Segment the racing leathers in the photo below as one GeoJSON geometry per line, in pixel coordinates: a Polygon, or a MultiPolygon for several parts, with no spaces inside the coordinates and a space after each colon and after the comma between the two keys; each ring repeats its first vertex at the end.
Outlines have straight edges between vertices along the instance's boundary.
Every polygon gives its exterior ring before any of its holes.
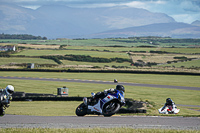
{"type": "Polygon", "coordinates": [[[89,102],[93,102],[96,103],[97,102],[99,98],[104,98],[107,94],[108,93],[115,93],[116,91],[116,89],[111,88],[109,89],[107,91],[107,89],[102,92],[97,92],[89,101],[89,102]]]}
{"type": "Polygon", "coordinates": [[[10,100],[12,100],[12,96],[11,95],[7,93],[5,89],[0,89],[0,116],[2,116],[6,113],[5,112],[4,110],[10,106],[10,100]]]}
{"type": "Polygon", "coordinates": [[[165,103],[161,110],[162,112],[167,106],[172,113],[173,113],[177,107],[176,107],[175,103],[171,100],[171,103],[166,103],[168,102],[165,103]]]}

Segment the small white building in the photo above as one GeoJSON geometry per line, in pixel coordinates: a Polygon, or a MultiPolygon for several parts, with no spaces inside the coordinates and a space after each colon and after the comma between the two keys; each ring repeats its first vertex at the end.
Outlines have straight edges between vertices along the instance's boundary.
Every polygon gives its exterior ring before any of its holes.
{"type": "Polygon", "coordinates": [[[11,46],[9,45],[5,45],[7,46],[0,46],[0,51],[15,51],[16,49],[15,45],[11,46]]]}

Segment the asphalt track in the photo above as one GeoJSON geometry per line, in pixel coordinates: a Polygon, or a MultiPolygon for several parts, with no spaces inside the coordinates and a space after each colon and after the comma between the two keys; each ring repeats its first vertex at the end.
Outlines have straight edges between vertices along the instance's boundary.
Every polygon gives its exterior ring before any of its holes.
{"type": "MultiPolygon", "coordinates": [[[[0,76],[0,79],[11,79],[28,80],[34,80],[47,81],[51,81],[68,82],[85,83],[102,84],[116,84],[116,83],[109,81],[92,80],[88,80],[72,79],[68,79],[52,78],[40,78],[24,77],[8,77],[0,76]]],[[[117,84],[121,84],[129,86],[135,86],[148,87],[161,88],[176,89],[193,90],[199,90],[200,92],[200,87],[194,87],[178,86],[164,85],[148,84],[134,83],[120,82],[117,84]]]]}
{"type": "Polygon", "coordinates": [[[200,118],[194,117],[163,117],[159,116],[155,117],[149,116],[114,116],[110,117],[96,116],[87,116],[83,117],[73,116],[33,116],[13,115],[6,115],[2,117],[0,117],[0,128],[96,128],[94,127],[103,128],[125,127],[132,128],[148,128],[171,129],[192,130],[200,130],[200,118]]]}

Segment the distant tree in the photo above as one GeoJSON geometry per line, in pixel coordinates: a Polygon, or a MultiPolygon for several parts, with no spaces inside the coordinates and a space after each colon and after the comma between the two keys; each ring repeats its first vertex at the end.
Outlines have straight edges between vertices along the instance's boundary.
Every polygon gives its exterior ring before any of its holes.
{"type": "Polygon", "coordinates": [[[15,39],[30,40],[47,40],[47,37],[36,36],[25,34],[6,34],[2,33],[1,35],[0,33],[0,39],[15,39]]]}

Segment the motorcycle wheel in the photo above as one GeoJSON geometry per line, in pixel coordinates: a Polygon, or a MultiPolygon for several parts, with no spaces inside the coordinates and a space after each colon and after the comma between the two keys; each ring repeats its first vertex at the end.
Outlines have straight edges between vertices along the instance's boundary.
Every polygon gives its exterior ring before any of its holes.
{"type": "Polygon", "coordinates": [[[85,116],[87,113],[87,109],[84,103],[81,104],[77,107],[75,112],[77,116],[85,116]]]}
{"type": "Polygon", "coordinates": [[[5,114],[5,110],[4,112],[3,107],[1,107],[0,110],[0,116],[4,116],[5,114]]]}
{"type": "Polygon", "coordinates": [[[114,102],[113,101],[106,103],[104,106],[102,111],[104,116],[107,117],[109,117],[115,114],[120,108],[120,104],[118,102],[114,102]]]}

